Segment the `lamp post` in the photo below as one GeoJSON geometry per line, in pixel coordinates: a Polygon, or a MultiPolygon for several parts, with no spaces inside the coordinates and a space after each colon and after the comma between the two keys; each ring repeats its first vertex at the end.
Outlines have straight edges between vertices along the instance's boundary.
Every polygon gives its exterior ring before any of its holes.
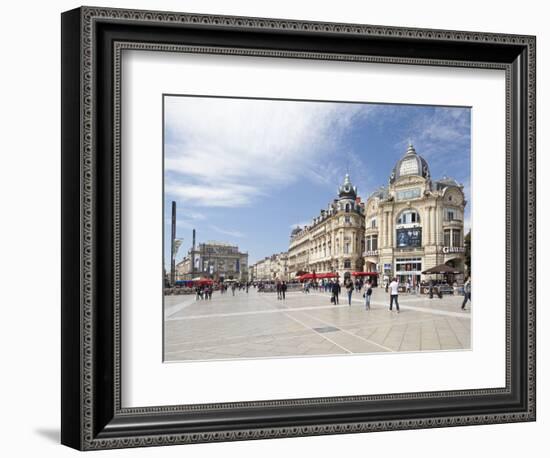
{"type": "Polygon", "coordinates": [[[172,287],[175,285],[176,277],[176,255],[182,243],[182,239],[176,239],[176,202],[172,200],[171,225],[171,261],[170,280],[170,284],[172,287]]]}

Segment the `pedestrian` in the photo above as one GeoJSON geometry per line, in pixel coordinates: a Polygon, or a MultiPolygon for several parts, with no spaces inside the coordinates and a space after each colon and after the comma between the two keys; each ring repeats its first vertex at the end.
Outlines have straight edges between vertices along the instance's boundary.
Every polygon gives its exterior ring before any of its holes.
{"type": "Polygon", "coordinates": [[[332,298],[334,305],[340,304],[338,299],[341,288],[338,280],[336,280],[332,285],[332,298]]]}
{"type": "Polygon", "coordinates": [[[365,306],[366,310],[370,310],[370,303],[372,292],[372,283],[368,280],[367,280],[364,285],[364,291],[363,295],[365,298],[365,306]]]}
{"type": "Polygon", "coordinates": [[[281,285],[281,294],[282,300],[284,300],[286,299],[286,295],[287,285],[285,281],[283,281],[281,285]]]}
{"type": "Polygon", "coordinates": [[[233,282],[231,287],[232,291],[232,295],[235,296],[236,284],[234,283],[233,282]]]}
{"type": "Polygon", "coordinates": [[[280,300],[281,298],[281,284],[278,280],[276,284],[277,299],[280,300]]]}
{"type": "Polygon", "coordinates": [[[464,299],[461,308],[461,310],[466,310],[466,303],[467,303],[469,299],[471,303],[471,278],[468,278],[464,284],[464,299]]]}
{"type": "Polygon", "coordinates": [[[392,306],[395,301],[396,307],[397,314],[398,313],[400,313],[398,301],[398,291],[399,285],[396,278],[393,278],[392,282],[389,284],[390,294],[390,303],[389,310],[392,311],[392,306]]]}
{"type": "Polygon", "coordinates": [[[411,293],[411,285],[410,280],[407,280],[406,285],[406,291],[407,293],[411,293]]]}
{"type": "Polygon", "coordinates": [[[351,301],[354,288],[353,282],[350,280],[348,280],[346,284],[346,286],[348,297],[348,305],[351,306],[351,301]]]}

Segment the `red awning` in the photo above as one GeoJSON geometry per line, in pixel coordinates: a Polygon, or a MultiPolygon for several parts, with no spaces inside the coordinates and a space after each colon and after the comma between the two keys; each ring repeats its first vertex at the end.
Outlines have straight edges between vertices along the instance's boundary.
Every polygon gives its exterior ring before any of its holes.
{"type": "Polygon", "coordinates": [[[339,274],[338,273],[330,272],[326,272],[328,273],[323,273],[317,274],[317,278],[322,278],[320,279],[329,278],[335,278],[339,276],[339,274]]]}
{"type": "Polygon", "coordinates": [[[339,274],[337,273],[328,272],[326,273],[307,273],[300,276],[298,278],[299,281],[310,280],[320,279],[331,278],[335,278],[339,276],[339,274]]]}
{"type": "Polygon", "coordinates": [[[211,279],[198,279],[200,280],[195,280],[194,283],[199,285],[212,284],[213,284],[213,280],[211,279]]]}
{"type": "Polygon", "coordinates": [[[377,276],[380,275],[376,272],[352,272],[351,276],[377,276]]]}

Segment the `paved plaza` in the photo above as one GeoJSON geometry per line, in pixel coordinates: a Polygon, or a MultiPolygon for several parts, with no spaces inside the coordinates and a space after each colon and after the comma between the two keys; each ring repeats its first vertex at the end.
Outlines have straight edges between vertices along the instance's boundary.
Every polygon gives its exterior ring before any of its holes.
{"type": "Polygon", "coordinates": [[[278,300],[276,293],[259,293],[252,287],[247,294],[243,289],[232,295],[231,290],[223,295],[216,291],[211,300],[196,301],[194,296],[165,296],[165,361],[186,361],[322,355],[471,349],[471,319],[469,302],[466,311],[461,311],[462,296],[446,296],[442,299],[405,294],[399,295],[400,313],[388,311],[389,295],[381,288],[375,288],[371,302],[371,311],[366,311],[361,293],[354,293],[351,307],[347,303],[347,294],[340,295],[340,305],[330,304],[330,294],[321,291],[308,293],[287,291],[286,300],[278,300]]]}

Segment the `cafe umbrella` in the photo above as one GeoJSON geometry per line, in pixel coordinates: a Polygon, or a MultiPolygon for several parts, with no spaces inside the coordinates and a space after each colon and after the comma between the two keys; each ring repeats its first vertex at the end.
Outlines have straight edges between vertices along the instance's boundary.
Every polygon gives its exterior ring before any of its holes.
{"type": "Polygon", "coordinates": [[[427,275],[440,274],[461,274],[462,272],[446,264],[441,264],[426,270],[421,273],[427,275]]]}
{"type": "Polygon", "coordinates": [[[443,275],[447,278],[447,283],[449,283],[448,278],[449,275],[453,275],[462,274],[460,270],[446,264],[441,264],[426,270],[422,272],[422,274],[429,275],[443,275]]]}

